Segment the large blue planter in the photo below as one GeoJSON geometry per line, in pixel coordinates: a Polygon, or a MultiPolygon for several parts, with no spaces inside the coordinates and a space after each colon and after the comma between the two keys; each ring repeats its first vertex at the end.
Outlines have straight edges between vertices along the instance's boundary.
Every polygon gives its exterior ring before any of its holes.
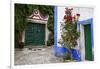
{"type": "Polygon", "coordinates": [[[59,57],[63,57],[65,53],[69,52],[68,51],[68,49],[64,47],[54,46],[55,56],[59,57]]]}
{"type": "Polygon", "coordinates": [[[76,60],[80,61],[81,59],[79,52],[77,49],[73,49],[71,50],[72,56],[72,58],[76,60]]]}
{"type": "MultiPolygon", "coordinates": [[[[68,49],[62,46],[62,48],[60,45],[60,47],[56,45],[55,47],[54,45],[54,48],[55,56],[60,57],[64,57],[64,54],[67,53],[68,53],[68,49]]],[[[75,61],[76,60],[80,61],[81,59],[79,52],[77,49],[72,49],[71,51],[72,57],[75,61]]]]}

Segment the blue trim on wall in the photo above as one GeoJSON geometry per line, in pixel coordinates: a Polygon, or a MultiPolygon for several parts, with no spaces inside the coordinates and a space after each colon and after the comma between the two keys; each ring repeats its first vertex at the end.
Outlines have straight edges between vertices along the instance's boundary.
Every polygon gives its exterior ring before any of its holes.
{"type": "Polygon", "coordinates": [[[67,52],[67,49],[64,47],[63,46],[61,47],[57,46],[59,45],[58,42],[58,37],[57,39],[58,35],[58,29],[57,31],[58,27],[58,23],[57,25],[58,21],[58,7],[56,5],[54,8],[54,23],[55,21],[54,26],[54,52],[55,56],[60,57],[65,55],[63,54],[67,52]]]}
{"type": "Polygon", "coordinates": [[[92,35],[91,33],[92,41],[92,48],[94,48],[94,37],[93,26],[93,18],[91,21],[91,31],[92,35]]]}
{"type": "Polygon", "coordinates": [[[78,21],[78,24],[84,24],[82,25],[87,24],[91,24],[93,22],[93,18],[91,18],[86,20],[80,21],[78,21]]]}
{"type": "Polygon", "coordinates": [[[78,20],[77,26],[77,30],[79,33],[80,29],[80,24],[78,20]]]}
{"type": "Polygon", "coordinates": [[[79,20],[77,25],[80,32],[80,24],[84,25],[89,24],[91,24],[91,34],[92,44],[92,48],[94,48],[94,41],[93,28],[93,18],[91,18],[86,20],[80,21],[79,20]]]}
{"type": "Polygon", "coordinates": [[[57,44],[57,6],[55,6],[54,9],[54,51],[55,51],[57,44]]]}

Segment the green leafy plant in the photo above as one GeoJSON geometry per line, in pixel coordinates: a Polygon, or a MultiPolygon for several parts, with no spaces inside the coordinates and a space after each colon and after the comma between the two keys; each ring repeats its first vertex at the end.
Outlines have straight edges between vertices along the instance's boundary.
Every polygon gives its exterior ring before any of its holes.
{"type": "Polygon", "coordinates": [[[15,17],[14,15],[15,21],[15,33],[14,31],[15,35],[15,47],[18,47],[18,44],[19,46],[22,41],[22,36],[24,32],[22,31],[24,31],[27,24],[27,17],[31,15],[32,14],[34,9],[38,9],[43,15],[47,15],[48,13],[49,17],[48,24],[47,25],[50,32],[51,30],[53,34],[53,19],[54,21],[53,16],[54,12],[53,14],[53,8],[55,7],[51,6],[39,5],[23,4],[17,4],[17,3],[14,5],[15,9],[15,17]],[[51,28],[50,29],[50,27],[51,27],[51,28]]]}
{"type": "Polygon", "coordinates": [[[49,38],[47,42],[47,46],[51,46],[54,45],[54,16],[52,15],[51,17],[50,15],[47,26],[49,31],[50,31],[48,38],[49,36],[49,38]]]}
{"type": "MultiPolygon", "coordinates": [[[[64,26],[63,27],[62,32],[63,32],[61,36],[62,36],[62,43],[64,44],[64,48],[65,46],[69,51],[70,60],[71,58],[72,60],[71,49],[77,46],[77,40],[79,36],[79,32],[77,30],[77,24],[80,14],[75,14],[77,15],[72,16],[72,12],[73,8],[70,9],[66,8],[65,9],[64,23],[60,25],[64,26]]],[[[65,56],[67,57],[66,54],[65,56]]],[[[66,59],[67,59],[67,58],[66,57],[66,59]]]]}
{"type": "Polygon", "coordinates": [[[69,53],[65,53],[63,59],[65,63],[67,58],[68,61],[69,59],[70,61],[70,54],[69,53]]]}

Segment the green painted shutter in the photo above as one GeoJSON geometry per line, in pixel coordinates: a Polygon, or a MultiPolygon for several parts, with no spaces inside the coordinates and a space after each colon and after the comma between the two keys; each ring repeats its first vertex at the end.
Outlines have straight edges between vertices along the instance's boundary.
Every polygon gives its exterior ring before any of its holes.
{"type": "Polygon", "coordinates": [[[27,28],[26,26],[25,39],[25,44],[27,45],[31,45],[35,46],[40,45],[45,45],[45,25],[44,24],[34,23],[28,23],[27,28]]]}
{"type": "Polygon", "coordinates": [[[88,60],[93,60],[92,55],[92,47],[91,34],[91,25],[89,24],[85,25],[84,24],[84,28],[85,40],[85,59],[88,60]]]}

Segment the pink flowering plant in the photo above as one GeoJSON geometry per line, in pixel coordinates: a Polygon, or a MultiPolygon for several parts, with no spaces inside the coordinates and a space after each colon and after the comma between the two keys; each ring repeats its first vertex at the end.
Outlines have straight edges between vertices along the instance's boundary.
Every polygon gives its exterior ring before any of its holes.
{"type": "MultiPolygon", "coordinates": [[[[79,37],[79,32],[77,30],[77,23],[80,16],[80,14],[78,13],[72,16],[72,12],[73,8],[69,9],[70,8],[65,8],[65,14],[63,18],[64,19],[64,23],[61,24],[62,28],[62,32],[61,36],[62,38],[62,42],[63,46],[67,48],[69,50],[69,58],[72,59],[71,54],[71,49],[76,47],[77,45],[77,40],[79,37]]],[[[67,58],[68,56],[68,55],[66,56],[67,58]]]]}

